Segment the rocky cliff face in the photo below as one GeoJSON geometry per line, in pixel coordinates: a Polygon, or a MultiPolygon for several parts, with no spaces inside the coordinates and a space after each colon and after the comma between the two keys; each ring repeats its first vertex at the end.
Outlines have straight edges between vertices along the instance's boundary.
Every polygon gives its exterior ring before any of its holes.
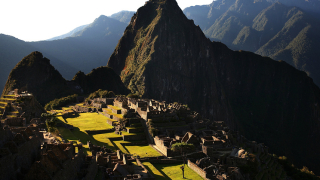
{"type": "Polygon", "coordinates": [[[178,6],[175,0],[150,0],[136,12],[107,65],[113,68],[120,76],[125,85],[133,92],[137,92],[148,98],[185,103],[213,120],[225,120],[231,128],[239,130],[248,138],[259,142],[263,142],[280,155],[285,155],[300,165],[307,165],[313,170],[319,171],[316,163],[320,158],[316,151],[320,146],[316,142],[320,140],[319,127],[319,115],[320,90],[305,73],[296,69],[284,62],[280,62],[248,52],[233,52],[222,43],[212,42],[206,38],[199,27],[195,26],[192,20],[188,20],[178,6]]]}
{"type": "Polygon", "coordinates": [[[320,1],[288,0],[217,0],[206,6],[198,6],[186,8],[184,11],[188,18],[195,20],[195,24],[200,25],[206,36],[215,41],[221,41],[233,50],[242,50],[251,51],[263,56],[267,56],[277,60],[283,60],[298,69],[307,72],[310,77],[312,77],[315,83],[320,87],[320,75],[318,71],[320,65],[319,60],[320,54],[317,50],[320,38],[319,33],[320,28],[319,15],[312,13],[311,9],[315,10],[320,1]],[[311,7],[310,9],[302,7],[311,7]]]}

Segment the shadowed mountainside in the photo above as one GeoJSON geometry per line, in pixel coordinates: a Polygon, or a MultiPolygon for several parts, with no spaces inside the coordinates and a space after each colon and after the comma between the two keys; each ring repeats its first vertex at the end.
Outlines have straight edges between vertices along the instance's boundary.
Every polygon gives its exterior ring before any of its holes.
{"type": "Polygon", "coordinates": [[[318,14],[314,14],[315,7],[320,5],[318,0],[312,1],[292,0],[294,1],[279,0],[279,2],[274,0],[232,0],[228,1],[222,0],[218,0],[207,6],[197,6],[186,8],[184,11],[188,18],[193,19],[196,24],[200,25],[206,36],[215,41],[220,41],[229,47],[234,50],[243,50],[255,52],[263,56],[267,56],[277,60],[283,60],[300,70],[306,71],[308,75],[313,78],[315,83],[320,86],[320,75],[318,71],[320,67],[319,57],[320,53],[317,49],[317,44],[320,39],[319,31],[320,29],[320,23],[318,14]]]}
{"type": "Polygon", "coordinates": [[[56,69],[50,64],[50,60],[46,58],[39,52],[33,52],[25,57],[14,67],[10,73],[2,94],[2,95],[7,94],[11,91],[17,88],[23,91],[27,90],[28,91],[33,93],[33,94],[39,102],[39,103],[44,104],[49,101],[58,97],[62,97],[73,93],[67,85],[66,81],[56,69]]]}
{"type": "Polygon", "coordinates": [[[304,72],[297,70],[283,61],[280,62],[245,51],[232,51],[223,44],[218,42],[211,42],[203,33],[199,27],[195,26],[193,20],[188,20],[178,6],[175,0],[149,0],[144,6],[139,9],[131,21],[108,62],[108,66],[112,67],[129,89],[146,97],[168,101],[174,101],[185,103],[205,116],[214,120],[225,120],[231,128],[237,129],[249,139],[264,143],[271,148],[271,152],[286,156],[300,166],[305,165],[316,172],[320,172],[317,163],[320,159],[317,150],[320,146],[317,142],[320,138],[319,127],[320,110],[319,106],[320,98],[320,90],[313,82],[311,78],[304,72]]]}
{"type": "MultiPolygon", "coordinates": [[[[36,48],[23,41],[11,36],[0,34],[0,87],[1,91],[3,89],[6,82],[8,78],[10,71],[14,68],[17,63],[27,55],[34,51],[35,51],[36,48]]],[[[69,64],[61,61],[49,55],[47,57],[52,60],[51,61],[52,65],[56,67],[61,73],[65,78],[67,78],[71,79],[77,70],[74,68],[69,64]]]]}
{"type": "Polygon", "coordinates": [[[57,98],[63,97],[77,93],[78,94],[89,94],[99,89],[112,91],[116,94],[127,94],[128,91],[123,84],[120,79],[111,68],[106,67],[102,67],[92,70],[92,72],[86,75],[81,72],[77,73],[72,81],[66,81],[56,69],[50,64],[50,60],[46,58],[39,52],[33,52],[22,59],[11,71],[2,94],[4,95],[17,88],[23,91],[30,91],[43,106],[46,103],[57,98]]]}

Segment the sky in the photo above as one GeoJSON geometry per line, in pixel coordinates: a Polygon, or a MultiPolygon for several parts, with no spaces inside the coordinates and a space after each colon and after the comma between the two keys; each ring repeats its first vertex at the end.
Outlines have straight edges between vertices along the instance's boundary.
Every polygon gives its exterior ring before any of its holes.
{"type": "MultiPolygon", "coordinates": [[[[13,36],[24,41],[36,41],[49,39],[69,32],[79,26],[92,23],[94,19],[102,15],[109,16],[122,10],[136,11],[140,7],[148,0],[70,0],[0,0],[0,33],[13,36]]],[[[211,4],[214,0],[176,0],[182,10],[185,8],[190,6],[211,4]]]]}

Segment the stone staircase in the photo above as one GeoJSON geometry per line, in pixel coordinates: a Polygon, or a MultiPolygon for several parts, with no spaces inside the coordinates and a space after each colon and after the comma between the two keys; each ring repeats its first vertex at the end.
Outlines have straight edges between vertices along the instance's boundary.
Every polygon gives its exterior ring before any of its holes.
{"type": "Polygon", "coordinates": [[[123,140],[127,140],[129,141],[133,140],[135,141],[142,140],[146,140],[143,127],[140,120],[141,118],[136,117],[137,115],[135,114],[133,109],[124,109],[121,107],[114,106],[112,105],[108,105],[107,108],[103,108],[101,114],[102,114],[108,118],[107,121],[108,124],[114,126],[116,130],[115,133],[123,136],[123,140]],[[128,121],[126,125],[126,131],[120,131],[119,128],[120,121],[123,119],[125,114],[127,114],[127,113],[131,115],[129,116],[134,118],[126,118],[128,121]]]}

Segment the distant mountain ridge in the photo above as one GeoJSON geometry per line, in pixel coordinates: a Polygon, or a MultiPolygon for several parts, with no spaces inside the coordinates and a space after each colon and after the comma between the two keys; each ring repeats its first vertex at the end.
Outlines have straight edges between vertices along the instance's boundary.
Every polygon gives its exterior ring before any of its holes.
{"type": "MultiPolygon", "coordinates": [[[[10,71],[14,68],[17,63],[27,55],[36,50],[36,48],[26,42],[25,42],[14,37],[2,34],[0,34],[0,70],[1,68],[0,75],[0,87],[1,91],[3,89],[9,75],[10,71]]],[[[60,70],[62,75],[65,77],[70,77],[70,79],[73,77],[74,73],[71,73],[77,71],[73,66],[65,62],[63,62],[49,55],[50,56],[46,56],[51,59],[51,63],[58,69],[60,70]]]]}
{"type": "MultiPolygon", "coordinates": [[[[206,37],[201,29],[195,25],[193,20],[187,19],[177,4],[176,0],[149,0],[133,17],[108,62],[108,66],[114,69],[120,76],[126,87],[134,93],[138,93],[144,97],[176,102],[185,103],[208,118],[219,121],[224,119],[232,129],[236,129],[250,139],[265,143],[270,148],[270,152],[286,156],[300,166],[305,165],[315,172],[320,172],[318,165],[320,158],[318,151],[320,145],[316,142],[320,140],[319,126],[320,108],[320,89],[314,84],[312,79],[304,72],[300,71],[283,61],[275,61],[267,57],[263,57],[250,52],[242,51],[232,51],[225,45],[219,42],[212,42],[206,37]]],[[[236,12],[230,10],[221,19],[226,18],[239,23],[236,16],[230,16],[237,12],[247,17],[243,2],[249,2],[237,0],[235,5],[230,1],[215,1],[224,3],[217,6],[217,12],[226,10],[225,4],[232,5],[236,12]]],[[[256,9],[257,13],[264,9],[261,6],[261,10],[256,9]]],[[[212,12],[211,17],[216,14],[212,12]]]]}
{"type": "MultiPolygon", "coordinates": [[[[268,56],[277,60],[283,60],[300,70],[306,71],[319,87],[320,84],[320,73],[316,70],[320,68],[320,53],[317,49],[317,44],[320,39],[319,33],[320,27],[320,22],[318,17],[308,11],[315,8],[310,6],[312,1],[307,2],[296,0],[289,1],[281,0],[277,1],[269,0],[218,0],[207,6],[196,6],[187,8],[183,11],[189,19],[193,19],[202,29],[207,37],[215,41],[220,41],[224,43],[233,50],[242,50],[251,51],[264,56],[268,56]],[[308,12],[306,12],[296,7],[291,7],[294,5],[303,8],[308,12]]],[[[320,1],[313,1],[316,8],[320,1]]]]}
{"type": "Polygon", "coordinates": [[[51,38],[45,41],[50,41],[62,39],[69,37],[72,37],[74,33],[75,33],[84,29],[87,25],[84,25],[80,26],[65,34],[55,37],[51,38]]]}
{"type": "Polygon", "coordinates": [[[119,12],[114,14],[110,16],[112,18],[120,21],[121,22],[128,24],[130,23],[131,19],[135,12],[133,11],[121,11],[119,12]]]}
{"type": "Polygon", "coordinates": [[[14,37],[2,34],[0,34],[0,88],[3,89],[11,69],[24,57],[34,51],[39,51],[44,53],[50,59],[52,64],[57,68],[64,78],[71,80],[75,74],[80,70],[88,74],[93,69],[100,66],[105,65],[105,61],[109,58],[123,33],[127,24],[123,23],[119,21],[105,16],[101,16],[94,22],[89,25],[75,29],[73,35],[64,38],[51,41],[25,42],[14,37]]]}

